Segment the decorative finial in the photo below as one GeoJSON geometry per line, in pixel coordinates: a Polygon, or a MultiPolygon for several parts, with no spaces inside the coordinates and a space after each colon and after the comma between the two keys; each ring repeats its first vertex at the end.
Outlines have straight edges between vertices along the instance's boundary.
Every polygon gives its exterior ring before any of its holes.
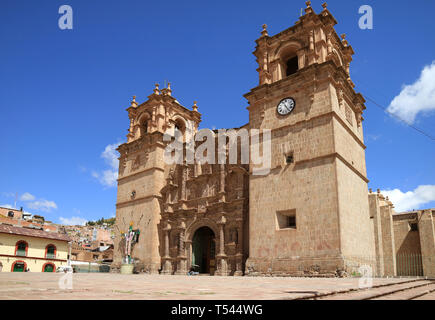
{"type": "Polygon", "coordinates": [[[311,1],[306,1],[305,3],[308,9],[309,8],[311,7],[311,1]]]}
{"type": "Polygon", "coordinates": [[[197,101],[194,101],[194,105],[192,106],[192,110],[196,112],[197,112],[198,108],[197,103],[197,101]]]}
{"type": "Polygon", "coordinates": [[[326,2],[322,4],[323,9],[326,10],[327,10],[327,3],[326,2]]]}
{"type": "Polygon", "coordinates": [[[155,85],[155,89],[153,90],[154,92],[154,94],[159,95],[160,93],[159,89],[159,85],[157,82],[155,85]]]}
{"type": "Polygon", "coordinates": [[[387,201],[389,201],[389,197],[387,195],[386,200],[387,201]]]}
{"type": "Polygon", "coordinates": [[[261,33],[262,35],[263,36],[268,36],[267,27],[266,23],[265,25],[264,23],[262,26],[263,29],[261,33]]]}
{"type": "Polygon", "coordinates": [[[171,87],[171,83],[169,82],[168,81],[167,86],[166,90],[165,90],[167,95],[171,96],[171,91],[172,93],[171,87]]]}
{"type": "Polygon", "coordinates": [[[373,193],[371,188],[370,187],[369,192],[370,194],[373,193]]]}
{"type": "Polygon", "coordinates": [[[131,107],[136,107],[137,106],[136,97],[137,96],[133,96],[133,98],[131,102],[131,107]]]}
{"type": "Polygon", "coordinates": [[[342,44],[346,47],[348,46],[348,43],[346,39],[346,34],[343,33],[341,36],[342,40],[342,44]]]}
{"type": "Polygon", "coordinates": [[[377,189],[377,193],[380,194],[380,189],[377,189]]]}

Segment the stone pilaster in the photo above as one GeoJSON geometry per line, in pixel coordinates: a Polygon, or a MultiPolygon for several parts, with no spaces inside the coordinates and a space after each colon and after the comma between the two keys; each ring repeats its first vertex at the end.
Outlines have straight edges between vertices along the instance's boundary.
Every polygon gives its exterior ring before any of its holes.
{"type": "Polygon", "coordinates": [[[397,276],[396,263],[396,253],[394,241],[394,232],[392,216],[392,205],[388,203],[380,207],[381,222],[382,234],[382,238],[384,261],[384,276],[397,276]]]}
{"type": "Polygon", "coordinates": [[[226,223],[226,219],[225,216],[221,216],[223,217],[218,221],[219,229],[219,253],[217,256],[218,263],[216,275],[222,276],[226,276],[229,274],[228,269],[228,257],[225,253],[225,236],[224,227],[226,223]]]}
{"type": "Polygon", "coordinates": [[[423,272],[424,276],[433,277],[435,276],[435,235],[433,218],[431,210],[425,210],[420,214],[419,221],[419,225],[418,225],[420,240],[422,259],[423,268],[423,272]]]}
{"type": "Polygon", "coordinates": [[[244,253],[243,246],[243,236],[244,238],[243,231],[243,220],[244,219],[241,218],[237,219],[238,226],[237,237],[237,244],[236,265],[236,270],[234,274],[234,276],[243,276],[243,251],[244,253]]]}
{"type": "Polygon", "coordinates": [[[163,269],[161,273],[164,274],[172,274],[172,264],[169,251],[169,245],[170,247],[169,240],[169,233],[171,229],[171,228],[170,224],[167,224],[166,228],[164,228],[165,254],[163,258],[162,257],[163,265],[163,269]]]}
{"type": "Polygon", "coordinates": [[[178,240],[179,242],[178,248],[177,265],[177,269],[176,274],[179,275],[186,275],[187,273],[187,258],[185,250],[185,244],[184,240],[185,234],[185,229],[186,227],[184,221],[183,221],[180,226],[180,231],[178,240]]]}

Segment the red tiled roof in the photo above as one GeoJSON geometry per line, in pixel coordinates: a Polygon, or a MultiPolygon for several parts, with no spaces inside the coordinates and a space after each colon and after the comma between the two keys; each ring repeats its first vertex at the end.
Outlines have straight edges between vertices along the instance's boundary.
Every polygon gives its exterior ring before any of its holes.
{"type": "Polygon", "coordinates": [[[14,226],[9,225],[0,223],[0,233],[12,234],[19,235],[49,239],[51,239],[63,241],[71,241],[69,237],[67,235],[54,232],[47,232],[42,230],[32,229],[14,226]]]}

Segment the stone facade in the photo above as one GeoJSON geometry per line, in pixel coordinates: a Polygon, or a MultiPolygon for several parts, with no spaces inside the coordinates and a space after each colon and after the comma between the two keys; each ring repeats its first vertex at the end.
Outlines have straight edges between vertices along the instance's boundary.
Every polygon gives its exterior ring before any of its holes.
{"type": "MultiPolygon", "coordinates": [[[[393,205],[381,195],[368,193],[363,126],[364,97],[355,91],[349,69],[354,52],[343,34],[340,38],[334,30],[336,21],[324,3],[322,13],[316,14],[308,0],[305,12],[294,26],[270,37],[265,24],[254,53],[259,66],[259,85],[244,96],[249,102],[249,123],[242,128],[248,129],[271,130],[272,155],[270,173],[265,175],[254,175],[255,163],[219,164],[202,163],[169,165],[163,159],[168,142],[164,140],[164,132],[174,135],[178,129],[185,142],[196,135],[201,118],[196,103],[188,110],[173,97],[170,85],[160,90],[158,84],[146,102],[139,104],[133,99],[128,110],[130,125],[126,143],[119,147],[120,159],[116,221],[117,225],[113,269],[120,268],[124,244],[119,235],[131,226],[141,231],[138,243],[133,247],[132,258],[143,263],[145,272],[169,274],[183,274],[198,267],[200,272],[218,275],[259,275],[338,276],[355,271],[360,266],[366,264],[373,266],[375,275],[392,275],[396,273],[395,259],[397,245],[394,240],[393,205]],[[277,108],[278,103],[289,96],[297,103],[294,109],[288,116],[278,115],[277,108]]],[[[427,213],[423,227],[429,238],[433,234],[427,213]]],[[[433,248],[425,244],[421,247],[431,255],[433,248]]]]}

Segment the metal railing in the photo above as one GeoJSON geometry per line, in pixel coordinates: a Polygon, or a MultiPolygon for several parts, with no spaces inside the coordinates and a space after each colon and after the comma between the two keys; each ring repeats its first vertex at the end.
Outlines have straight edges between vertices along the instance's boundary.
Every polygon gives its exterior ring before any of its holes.
{"type": "Polygon", "coordinates": [[[396,256],[396,264],[397,276],[424,276],[423,270],[422,255],[418,253],[402,253],[397,255],[396,256]]]}

